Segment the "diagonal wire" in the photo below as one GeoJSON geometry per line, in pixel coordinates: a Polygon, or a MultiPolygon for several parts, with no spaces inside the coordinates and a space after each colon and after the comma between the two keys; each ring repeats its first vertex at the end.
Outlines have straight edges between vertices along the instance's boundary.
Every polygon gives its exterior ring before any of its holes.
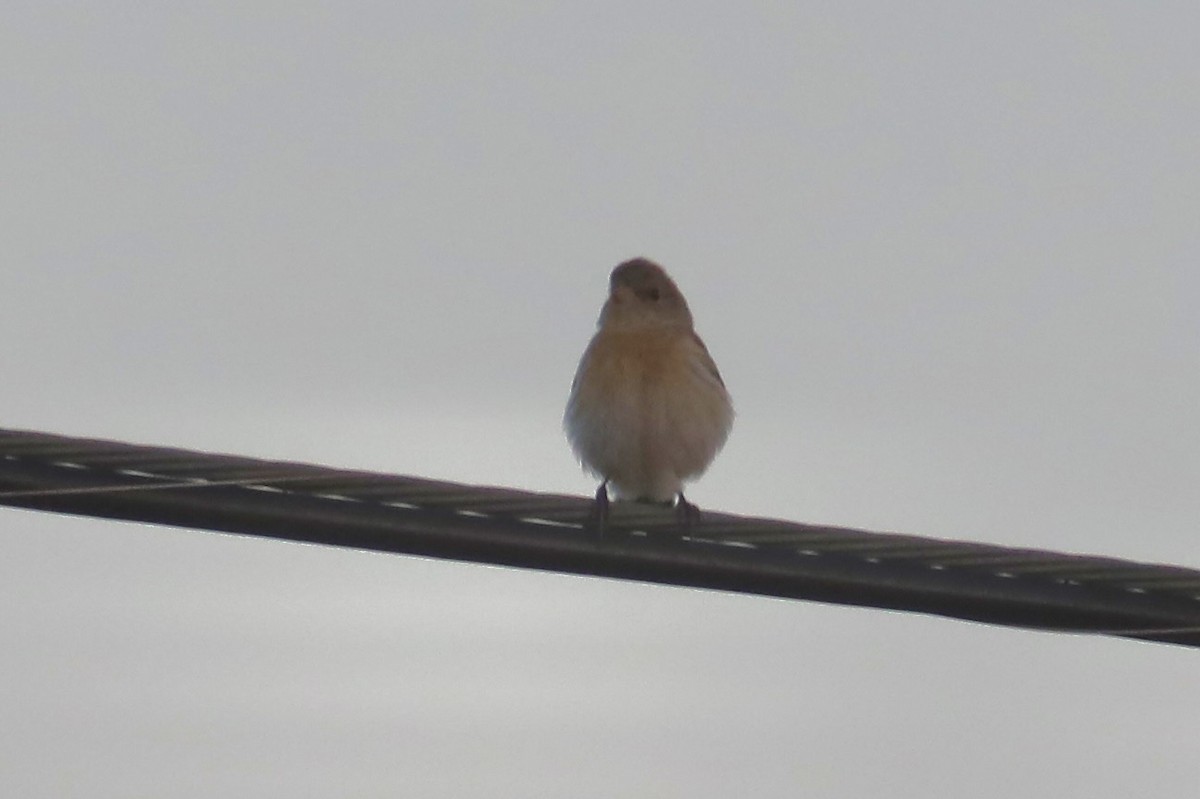
{"type": "Polygon", "coordinates": [[[672,512],[653,506],[617,503],[610,514],[610,533],[601,541],[584,530],[590,499],[317,466],[0,429],[0,504],[20,507],[393,552],[862,606],[922,612],[976,621],[1054,631],[1083,632],[1200,646],[1200,571],[1181,567],[746,517],[707,511],[687,535],[680,535],[672,512]]]}

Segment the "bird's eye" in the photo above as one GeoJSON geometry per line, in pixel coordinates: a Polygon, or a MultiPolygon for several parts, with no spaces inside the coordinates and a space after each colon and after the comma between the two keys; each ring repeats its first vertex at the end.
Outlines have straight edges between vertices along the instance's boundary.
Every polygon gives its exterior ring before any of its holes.
{"type": "Polygon", "coordinates": [[[651,288],[647,291],[647,297],[652,301],[657,302],[660,298],[659,288],[655,287],[651,288]]]}

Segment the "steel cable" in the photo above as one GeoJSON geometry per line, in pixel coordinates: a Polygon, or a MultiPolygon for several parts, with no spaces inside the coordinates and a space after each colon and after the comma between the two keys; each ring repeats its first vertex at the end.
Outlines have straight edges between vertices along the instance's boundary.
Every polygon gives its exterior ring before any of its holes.
{"type": "Polygon", "coordinates": [[[686,536],[681,534],[669,509],[620,502],[613,506],[607,535],[601,540],[584,530],[590,499],[274,461],[0,429],[0,501],[2,505],[393,552],[836,603],[929,613],[981,622],[1064,632],[1096,633],[1200,647],[1200,571],[1187,568],[739,516],[707,511],[686,536]]]}

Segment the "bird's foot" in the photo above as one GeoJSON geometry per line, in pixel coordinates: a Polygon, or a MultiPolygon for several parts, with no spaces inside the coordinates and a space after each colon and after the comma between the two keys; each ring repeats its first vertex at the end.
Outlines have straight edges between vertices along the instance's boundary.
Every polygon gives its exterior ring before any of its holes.
{"type": "Polygon", "coordinates": [[[596,539],[603,539],[606,530],[609,514],[609,499],[607,491],[608,480],[604,480],[597,489],[594,500],[584,525],[584,530],[591,533],[596,539]]]}
{"type": "Polygon", "coordinates": [[[682,492],[679,492],[674,508],[677,522],[680,531],[683,535],[687,535],[691,533],[694,526],[700,522],[700,511],[697,506],[687,501],[682,492]]]}

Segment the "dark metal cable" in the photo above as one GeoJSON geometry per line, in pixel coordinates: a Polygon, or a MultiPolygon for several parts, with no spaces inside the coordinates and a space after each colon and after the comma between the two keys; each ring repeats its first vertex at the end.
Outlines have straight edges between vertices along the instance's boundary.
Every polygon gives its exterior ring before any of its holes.
{"type": "Polygon", "coordinates": [[[608,536],[598,541],[583,530],[591,499],[458,484],[432,480],[0,429],[0,505],[138,521],[341,546],[835,603],[929,613],[988,623],[1047,630],[1103,634],[1200,647],[1200,571],[1187,568],[736,516],[706,511],[687,537],[679,535],[673,512],[651,506],[617,503],[611,510],[608,536]]]}

